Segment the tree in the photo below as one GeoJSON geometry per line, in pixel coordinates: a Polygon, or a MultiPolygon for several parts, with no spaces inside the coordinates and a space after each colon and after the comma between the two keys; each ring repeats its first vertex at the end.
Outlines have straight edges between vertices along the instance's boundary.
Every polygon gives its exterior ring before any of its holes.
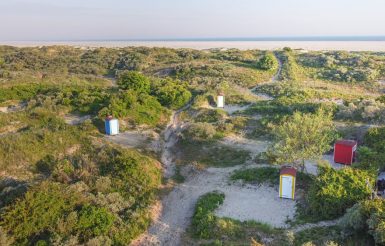
{"type": "Polygon", "coordinates": [[[135,71],[127,71],[122,73],[118,76],[117,83],[120,89],[126,90],[130,90],[130,89],[138,92],[149,93],[151,84],[149,79],[147,77],[140,73],[135,71]]]}
{"type": "Polygon", "coordinates": [[[152,88],[152,93],[158,100],[162,105],[168,107],[176,109],[181,107],[185,105],[189,101],[191,97],[191,93],[187,88],[187,84],[179,81],[175,81],[171,79],[161,79],[163,80],[158,80],[153,83],[152,88]]]}
{"type": "Polygon", "coordinates": [[[335,138],[335,128],[332,119],[331,113],[326,113],[321,109],[314,114],[304,114],[297,112],[280,125],[273,126],[273,134],[275,135],[276,141],[270,150],[276,158],[276,162],[280,164],[289,163],[300,167],[303,171],[305,168],[305,160],[314,160],[320,158],[324,153],[330,149],[330,144],[335,138]]]}

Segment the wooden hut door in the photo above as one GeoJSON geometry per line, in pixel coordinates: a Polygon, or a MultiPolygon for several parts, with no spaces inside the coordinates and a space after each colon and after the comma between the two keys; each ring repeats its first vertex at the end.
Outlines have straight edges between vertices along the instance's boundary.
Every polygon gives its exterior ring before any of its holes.
{"type": "Polygon", "coordinates": [[[288,176],[282,176],[282,196],[283,198],[287,198],[292,199],[292,194],[293,178],[288,176]]]}

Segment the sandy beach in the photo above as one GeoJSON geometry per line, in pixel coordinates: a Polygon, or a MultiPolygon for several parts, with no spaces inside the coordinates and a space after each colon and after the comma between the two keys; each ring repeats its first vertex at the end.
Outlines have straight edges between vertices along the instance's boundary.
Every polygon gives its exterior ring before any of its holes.
{"type": "Polygon", "coordinates": [[[295,49],[299,49],[319,51],[324,50],[335,50],[358,51],[385,51],[385,41],[7,41],[9,42],[2,41],[0,45],[8,45],[20,47],[51,46],[49,45],[67,45],[86,48],[89,47],[116,47],[118,48],[131,46],[138,47],[138,46],[153,47],[182,48],[188,48],[201,50],[205,49],[220,48],[236,48],[242,50],[253,49],[270,50],[281,49],[284,47],[289,47],[295,49]]]}

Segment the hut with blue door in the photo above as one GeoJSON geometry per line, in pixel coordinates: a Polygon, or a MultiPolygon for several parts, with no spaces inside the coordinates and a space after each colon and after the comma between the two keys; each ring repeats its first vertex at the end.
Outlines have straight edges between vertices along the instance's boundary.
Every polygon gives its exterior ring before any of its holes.
{"type": "Polygon", "coordinates": [[[112,116],[108,116],[105,120],[105,130],[107,135],[115,135],[119,134],[119,123],[118,119],[113,118],[112,116]]]}

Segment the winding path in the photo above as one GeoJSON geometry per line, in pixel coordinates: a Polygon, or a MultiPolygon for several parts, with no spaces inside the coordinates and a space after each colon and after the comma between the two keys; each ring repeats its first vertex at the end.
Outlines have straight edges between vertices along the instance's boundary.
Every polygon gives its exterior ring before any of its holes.
{"type": "MultiPolygon", "coordinates": [[[[209,168],[205,170],[198,171],[192,166],[185,167],[186,179],[184,183],[178,185],[169,193],[163,198],[159,208],[160,212],[159,216],[155,218],[148,231],[132,243],[133,246],[142,246],[159,245],[176,246],[181,245],[181,237],[189,225],[194,211],[195,203],[201,195],[214,190],[219,190],[223,192],[227,195],[243,193],[250,194],[246,196],[253,198],[252,194],[256,192],[249,187],[243,187],[235,185],[228,186],[228,176],[235,170],[243,167],[246,165],[238,165],[240,166],[225,168],[209,168]]],[[[190,107],[192,103],[192,101],[185,106],[172,114],[170,121],[163,134],[164,138],[161,160],[164,170],[164,178],[171,178],[175,172],[175,160],[172,148],[178,140],[178,134],[183,128],[183,122],[180,122],[179,117],[180,113],[190,107]]],[[[278,80],[282,65],[277,57],[279,64],[278,71],[268,83],[274,82],[278,80]]],[[[262,187],[260,192],[268,192],[262,187]]],[[[247,163],[248,167],[254,166],[250,163],[247,163]]],[[[279,220],[276,225],[281,225],[279,220]]],[[[261,213],[262,217],[267,213],[261,213]]],[[[253,87],[252,91],[258,87],[253,87]]],[[[261,147],[261,152],[265,149],[261,147]]]]}

